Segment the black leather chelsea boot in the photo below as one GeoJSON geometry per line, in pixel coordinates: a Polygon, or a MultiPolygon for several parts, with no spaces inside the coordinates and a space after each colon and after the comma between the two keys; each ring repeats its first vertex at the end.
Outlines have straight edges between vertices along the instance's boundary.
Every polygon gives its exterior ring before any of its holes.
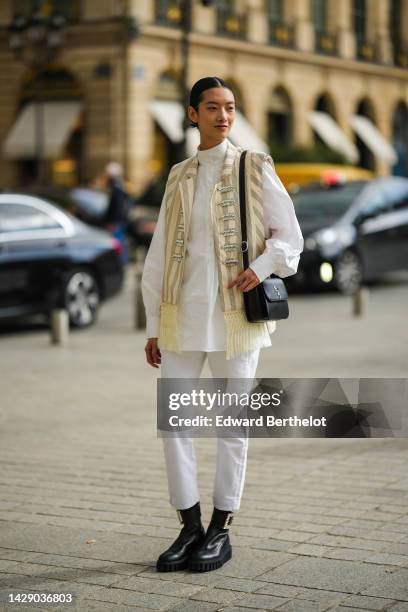
{"type": "Polygon", "coordinates": [[[187,568],[189,556],[192,552],[203,540],[205,536],[205,531],[201,521],[201,516],[200,501],[193,506],[184,510],[176,510],[180,521],[183,526],[179,535],[172,545],[159,556],[156,565],[157,571],[164,572],[182,570],[187,568]]]}
{"type": "Polygon", "coordinates": [[[233,519],[233,512],[224,511],[214,508],[211,520],[206,533],[204,541],[195,550],[190,557],[188,567],[192,571],[211,571],[219,568],[232,557],[232,549],[229,537],[229,528],[233,519]]]}

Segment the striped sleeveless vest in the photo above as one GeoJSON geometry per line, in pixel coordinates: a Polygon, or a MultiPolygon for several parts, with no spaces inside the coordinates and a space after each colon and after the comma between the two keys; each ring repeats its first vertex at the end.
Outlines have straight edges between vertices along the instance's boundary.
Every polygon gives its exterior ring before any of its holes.
{"type": "MultiPolygon", "coordinates": [[[[276,328],[276,321],[256,323],[248,322],[245,315],[243,292],[235,286],[227,290],[228,285],[243,268],[242,256],[238,176],[241,147],[235,147],[229,140],[221,175],[221,180],[214,187],[210,204],[215,249],[218,263],[220,298],[226,326],[226,359],[230,359],[241,353],[263,346],[265,341],[276,328]]],[[[163,203],[166,207],[166,227],[165,262],[160,315],[159,347],[166,350],[180,352],[178,321],[178,305],[183,276],[184,266],[198,167],[198,154],[172,167],[167,182],[165,199],[163,203]]],[[[272,158],[267,154],[251,150],[247,153],[245,162],[246,182],[246,204],[248,251],[249,262],[253,261],[265,250],[265,232],[263,220],[263,207],[262,178],[263,164],[266,159],[273,166],[272,158]]]]}

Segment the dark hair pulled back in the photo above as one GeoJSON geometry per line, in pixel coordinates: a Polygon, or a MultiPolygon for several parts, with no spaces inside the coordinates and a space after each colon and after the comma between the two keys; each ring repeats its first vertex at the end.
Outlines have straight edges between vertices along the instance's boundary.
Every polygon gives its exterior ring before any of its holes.
{"type": "MultiPolygon", "coordinates": [[[[192,106],[198,113],[198,107],[203,98],[203,93],[208,89],[219,87],[224,87],[228,89],[233,92],[232,88],[227,82],[222,79],[218,77],[205,77],[198,80],[193,86],[190,92],[189,106],[192,106]]],[[[193,127],[198,127],[198,124],[190,120],[190,125],[193,127]]]]}

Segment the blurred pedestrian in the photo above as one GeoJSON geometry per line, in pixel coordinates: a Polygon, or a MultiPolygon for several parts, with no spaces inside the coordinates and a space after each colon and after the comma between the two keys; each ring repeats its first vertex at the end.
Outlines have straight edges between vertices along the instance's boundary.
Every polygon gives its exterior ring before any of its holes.
{"type": "MultiPolygon", "coordinates": [[[[191,91],[188,112],[190,123],[200,131],[200,144],[195,155],[171,167],[155,232],[145,261],[142,284],[147,320],[146,360],[153,367],[161,367],[161,378],[199,379],[206,357],[213,377],[243,379],[249,390],[255,375],[260,348],[272,345],[270,336],[276,325],[274,321],[251,323],[246,319],[242,292],[251,290],[271,274],[285,277],[296,273],[303,246],[303,239],[292,201],[275,171],[272,159],[267,153],[249,150],[251,162],[247,164],[248,208],[254,213],[248,216],[248,234],[253,240],[247,245],[251,259],[248,269],[243,268],[239,199],[237,191],[238,168],[242,148],[234,146],[227,138],[235,117],[235,98],[230,86],[219,77],[206,77],[196,82],[191,91]]],[[[206,533],[202,525],[195,452],[192,437],[164,437],[163,439],[170,503],[177,511],[183,527],[175,542],[159,556],[156,566],[158,571],[173,571],[188,568],[197,571],[211,571],[220,567],[232,557],[232,550],[228,532],[235,512],[239,509],[245,479],[248,437],[218,437],[216,474],[213,492],[213,513],[206,533]]]]}
{"type": "Polygon", "coordinates": [[[119,240],[122,246],[121,255],[123,263],[127,264],[129,260],[129,254],[126,234],[128,219],[128,209],[129,195],[125,188],[123,178],[123,167],[117,162],[109,162],[106,166],[102,178],[103,187],[109,192],[109,201],[107,209],[102,221],[103,227],[119,240]]]}

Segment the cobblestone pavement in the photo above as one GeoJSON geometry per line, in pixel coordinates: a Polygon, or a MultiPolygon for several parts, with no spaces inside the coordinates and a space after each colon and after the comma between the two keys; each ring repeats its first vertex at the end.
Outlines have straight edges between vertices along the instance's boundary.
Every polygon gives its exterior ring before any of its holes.
{"type": "MultiPolygon", "coordinates": [[[[161,574],[154,569],[157,556],[180,532],[175,512],[169,505],[160,438],[156,437],[155,379],[158,373],[144,363],[144,333],[132,330],[133,279],[130,270],[125,292],[104,306],[97,326],[85,332],[71,333],[68,347],[51,346],[47,330],[41,325],[1,333],[0,544],[0,591],[73,592],[78,610],[170,610],[192,612],[270,610],[289,612],[391,610],[395,612],[408,611],[408,443],[406,439],[251,439],[243,502],[231,528],[233,559],[217,571],[200,574],[185,572],[161,574]]],[[[398,283],[372,290],[366,318],[352,320],[349,299],[333,295],[297,296],[291,300],[291,321],[279,327],[271,349],[263,350],[257,376],[407,376],[406,285],[398,283]]],[[[196,439],[200,487],[205,522],[210,518],[215,454],[214,439],[196,439]]],[[[28,606],[3,604],[3,610],[27,610],[28,606]]],[[[70,610],[62,604],[51,609],[70,610]]]]}

